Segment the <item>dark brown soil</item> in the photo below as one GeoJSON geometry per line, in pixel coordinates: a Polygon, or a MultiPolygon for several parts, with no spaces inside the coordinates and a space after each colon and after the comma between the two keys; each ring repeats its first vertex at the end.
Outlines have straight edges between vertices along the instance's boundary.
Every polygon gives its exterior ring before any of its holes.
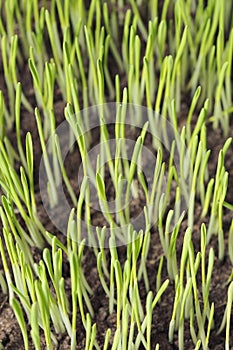
{"type": "MultiPolygon", "coordinates": [[[[93,321],[97,323],[97,339],[100,345],[103,344],[105,332],[108,327],[112,329],[113,334],[116,327],[116,314],[109,315],[108,304],[108,300],[100,283],[97,271],[95,253],[89,248],[85,248],[83,263],[83,267],[85,275],[93,291],[93,295],[91,300],[95,313],[93,321]]],[[[210,349],[224,349],[225,334],[216,335],[216,330],[219,326],[222,319],[226,304],[227,288],[225,284],[231,272],[231,264],[227,256],[222,263],[216,257],[215,260],[210,295],[210,301],[215,303],[216,327],[211,334],[210,349]]],[[[175,336],[173,345],[168,343],[168,329],[173,307],[174,295],[174,287],[172,281],[170,284],[163,296],[161,302],[156,308],[153,316],[152,339],[152,345],[160,344],[160,349],[178,349],[178,343],[177,336],[175,336]]],[[[21,333],[18,324],[10,307],[6,296],[1,295],[0,302],[0,341],[5,349],[24,349],[21,333]]],[[[151,237],[151,244],[147,262],[147,267],[150,284],[152,291],[155,292],[156,279],[156,272],[158,268],[159,260],[163,253],[158,238],[156,230],[151,237]]],[[[23,110],[22,111],[22,139],[24,139],[26,132],[30,131],[33,136],[35,159],[35,171],[36,191],[39,190],[37,182],[39,177],[37,177],[41,151],[37,134],[34,116],[23,110]]],[[[208,127],[208,145],[213,151],[210,166],[210,174],[214,176],[218,153],[224,142],[224,140],[219,130],[215,131],[208,127]]],[[[40,202],[40,195],[37,191],[36,195],[38,207],[38,215],[45,228],[57,235],[65,244],[65,237],[58,232],[56,230],[48,219],[43,207],[40,202]]],[[[201,207],[197,202],[195,213],[195,225],[192,240],[197,251],[200,246],[200,226],[202,221],[208,225],[208,216],[203,221],[200,218],[201,207]]],[[[78,322],[79,328],[77,349],[84,349],[85,345],[85,333],[81,324],[81,320],[78,315],[78,322]]],[[[69,349],[70,345],[68,336],[58,335],[58,346],[54,349],[69,349]]],[[[226,158],[226,166],[229,172],[231,185],[232,183],[233,152],[231,147],[226,158]]],[[[58,122],[62,120],[64,104],[62,100],[55,101],[55,109],[58,122]]],[[[185,338],[185,349],[193,349],[193,344],[190,338],[189,325],[186,323],[185,338]]],[[[232,219],[232,213],[226,210],[224,217],[224,227],[226,233],[232,219]]],[[[182,248],[183,238],[183,232],[182,229],[177,241],[177,255],[179,256],[182,248]]],[[[146,292],[143,282],[140,282],[140,288],[142,303],[145,307],[146,292]]],[[[67,261],[64,259],[64,270],[67,284],[69,288],[69,267],[67,261]]],[[[125,248],[118,248],[119,258],[122,264],[125,258],[125,248]]],[[[218,244],[217,239],[212,239],[209,246],[213,246],[217,257],[218,251],[218,244]]],[[[39,249],[33,249],[33,253],[36,261],[38,261],[41,255],[39,249]]],[[[168,276],[166,270],[166,263],[164,263],[162,277],[164,281],[168,276]]],[[[15,137],[14,130],[8,134],[10,140],[14,144],[15,137]]],[[[232,203],[232,187],[229,187],[228,196],[228,200],[232,203]]],[[[74,168],[66,168],[71,179],[74,168]]],[[[101,217],[92,219],[98,221],[99,225],[103,224],[101,217]]],[[[185,230],[186,224],[184,221],[183,226],[183,230],[185,230]]],[[[42,337],[42,344],[45,344],[42,337]]],[[[67,164],[72,164],[72,162],[67,162],[67,164]]],[[[225,238],[227,244],[227,234],[225,238]]],[[[32,343],[30,348],[33,349],[32,343]]]]}
{"type": "MultiPolygon", "coordinates": [[[[82,265],[85,276],[93,291],[91,302],[95,313],[93,321],[97,323],[97,339],[101,348],[102,348],[107,328],[111,328],[113,335],[116,328],[116,313],[109,315],[108,301],[100,282],[97,271],[96,256],[91,248],[85,247],[82,265]]],[[[227,254],[223,262],[218,261],[218,241],[214,237],[207,248],[214,247],[216,257],[213,272],[210,294],[210,301],[215,303],[215,328],[211,333],[209,349],[220,350],[225,348],[225,334],[216,335],[216,331],[220,325],[226,305],[227,289],[226,282],[232,270],[232,266],[227,254]]],[[[168,343],[168,328],[171,317],[174,299],[174,287],[171,281],[169,286],[165,292],[160,303],[156,307],[153,316],[153,322],[151,338],[153,349],[158,342],[161,350],[178,349],[178,340],[176,334],[172,345],[168,343]]],[[[34,115],[22,109],[22,140],[24,140],[27,130],[32,133],[34,146],[35,170],[35,185],[38,210],[38,215],[42,223],[47,230],[57,235],[60,240],[65,244],[65,236],[58,232],[49,220],[41,203],[38,182],[38,172],[41,155],[41,149],[34,115]]],[[[0,293],[0,350],[2,345],[4,350],[23,350],[24,348],[21,332],[15,317],[9,305],[7,296],[0,293]]],[[[151,236],[151,243],[147,263],[147,269],[151,290],[155,293],[156,275],[160,259],[163,254],[158,235],[155,229],[151,236]]],[[[209,125],[207,131],[208,148],[213,150],[209,165],[210,175],[214,177],[218,154],[225,141],[220,130],[214,131],[209,125]]],[[[32,106],[36,105],[29,71],[26,64],[20,74],[20,80],[23,85],[23,89],[32,106]]],[[[201,223],[205,222],[208,226],[208,216],[202,220],[200,217],[201,209],[200,205],[197,201],[195,211],[195,224],[192,239],[196,252],[200,246],[200,231],[201,223]]],[[[229,175],[229,186],[227,196],[228,202],[233,203],[233,147],[231,147],[227,154],[225,162],[229,175]]],[[[64,119],[63,112],[65,105],[60,94],[56,91],[54,108],[57,122],[59,123],[64,119]]],[[[85,332],[82,325],[80,316],[78,314],[77,321],[79,330],[77,334],[77,349],[81,350],[85,349],[85,332]]],[[[65,335],[57,335],[58,345],[53,349],[70,349],[69,338],[65,335]]],[[[227,234],[232,218],[232,212],[225,210],[224,217],[224,227],[226,248],[228,240],[227,234]]],[[[188,322],[185,326],[185,350],[193,349],[194,345],[190,339],[189,325],[188,322]]],[[[185,220],[177,241],[177,255],[179,256],[182,249],[184,231],[187,224],[185,220]]],[[[70,286],[70,276],[68,263],[64,256],[64,265],[63,269],[68,291],[70,286]]],[[[70,180],[74,182],[73,175],[77,164],[70,160],[67,164],[67,170],[70,180]]],[[[144,308],[147,294],[142,280],[140,286],[140,295],[144,308]]],[[[123,263],[126,257],[126,247],[118,247],[119,261],[123,263]]],[[[13,130],[7,134],[12,144],[17,148],[15,131],[13,130]]],[[[38,249],[32,248],[33,254],[36,262],[40,259],[41,253],[38,249]]],[[[168,278],[165,259],[162,274],[162,281],[168,278]]],[[[97,214],[92,219],[103,226],[103,218],[97,214]]],[[[41,348],[46,349],[44,340],[41,336],[41,348]]],[[[233,334],[231,329],[231,343],[229,347],[233,348],[233,334]]],[[[0,87],[6,97],[7,95],[4,91],[5,87],[0,83],[0,87]]],[[[185,116],[181,116],[180,120],[185,120],[185,116]]],[[[0,268],[3,272],[2,264],[0,260],[0,268]]],[[[233,128],[231,128],[231,136],[233,136],[233,128]]],[[[30,349],[34,348],[31,341],[30,349]]],[[[20,166],[17,162],[16,168],[20,166]]],[[[188,105],[188,100],[184,104],[188,105]]]]}

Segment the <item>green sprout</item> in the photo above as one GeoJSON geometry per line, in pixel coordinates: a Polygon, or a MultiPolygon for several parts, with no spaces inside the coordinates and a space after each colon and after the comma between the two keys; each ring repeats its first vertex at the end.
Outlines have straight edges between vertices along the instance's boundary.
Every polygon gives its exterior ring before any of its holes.
{"type": "Polygon", "coordinates": [[[226,303],[220,327],[216,332],[216,319],[219,300],[213,300],[212,292],[219,263],[233,262],[233,222],[231,218],[233,204],[229,198],[231,179],[231,147],[233,22],[231,1],[174,1],[114,0],[110,1],[92,0],[88,3],[82,0],[22,1],[0,1],[0,61],[2,74],[0,96],[0,212],[1,224],[0,247],[0,292],[6,294],[22,333],[24,348],[42,349],[44,341],[48,350],[58,346],[59,339],[67,337],[71,349],[82,346],[87,350],[160,349],[157,322],[164,303],[172,305],[168,327],[167,341],[173,343],[177,334],[178,349],[185,349],[186,341],[191,339],[193,348],[208,350],[220,332],[225,338],[225,350],[231,349],[231,324],[233,293],[232,271],[224,285],[226,303]],[[66,104],[62,118],[69,126],[69,134],[66,141],[69,146],[69,156],[79,152],[82,175],[76,190],[65,159],[58,129],[57,102],[66,104]],[[41,209],[42,192],[47,194],[50,210],[60,205],[59,185],[72,202],[63,237],[53,222],[44,220],[41,209]],[[104,312],[115,321],[104,330],[99,328],[98,312],[95,301],[99,292],[107,301],[104,312]],[[223,140],[214,171],[212,161],[215,152],[209,147],[218,131],[223,140]],[[148,148],[156,161],[148,178],[143,168],[145,148],[148,148]],[[38,153],[42,158],[46,179],[42,189],[38,180],[38,153]],[[96,104],[98,130],[93,131],[89,108],[96,104]],[[133,214],[136,206],[143,220],[140,227],[135,228],[133,214]],[[90,151],[98,142],[99,150],[93,162],[90,151]],[[90,275],[86,263],[90,254],[94,277],[90,275]],[[114,104],[116,108],[112,125],[107,124],[114,104]],[[146,119],[136,106],[147,106],[146,119]],[[36,130],[28,130],[27,123],[34,123],[36,130]],[[128,141],[131,137],[134,144],[130,154],[128,141]],[[99,214],[104,225],[94,223],[99,214]],[[82,333],[82,344],[77,344],[82,333]],[[34,248],[40,252],[35,257],[34,248]]]}

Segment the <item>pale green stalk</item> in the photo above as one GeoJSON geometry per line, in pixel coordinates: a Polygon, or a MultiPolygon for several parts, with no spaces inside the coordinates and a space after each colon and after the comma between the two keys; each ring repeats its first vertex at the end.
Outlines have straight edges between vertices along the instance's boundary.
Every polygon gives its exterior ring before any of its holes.
{"type": "Polygon", "coordinates": [[[109,342],[111,334],[111,330],[109,327],[106,332],[104,341],[103,350],[107,350],[109,345],[109,342]]]}
{"type": "Polygon", "coordinates": [[[117,31],[118,31],[118,27],[112,23],[110,23],[112,16],[110,16],[110,21],[109,19],[109,15],[107,3],[106,1],[103,5],[103,16],[106,30],[109,37],[109,45],[110,49],[118,67],[120,72],[122,71],[122,59],[118,51],[117,45],[115,44],[119,41],[111,37],[114,36],[118,36],[117,31]],[[115,30],[112,29],[113,25],[115,30]]]}
{"type": "Polygon", "coordinates": [[[50,316],[48,306],[48,297],[44,288],[44,284],[37,280],[35,282],[35,289],[39,307],[41,315],[42,322],[44,330],[45,337],[47,348],[48,350],[52,350],[53,348],[51,337],[50,328],[50,316]]]}
{"type": "Polygon", "coordinates": [[[47,189],[49,193],[50,202],[52,207],[58,202],[56,186],[54,177],[52,173],[51,166],[49,162],[48,154],[43,133],[42,123],[39,111],[36,107],[35,112],[35,113],[37,125],[40,141],[42,149],[44,164],[48,179],[47,188],[47,189]]]}
{"type": "Polygon", "coordinates": [[[56,64],[57,72],[57,77],[59,85],[63,94],[65,95],[64,76],[62,70],[61,64],[62,60],[62,49],[59,37],[56,21],[55,14],[51,13],[46,9],[45,12],[45,23],[48,31],[50,43],[52,49],[54,60],[56,64]]]}
{"type": "Polygon", "coordinates": [[[211,306],[210,312],[208,325],[206,339],[206,345],[208,346],[209,341],[210,337],[210,333],[212,326],[214,314],[214,303],[212,303],[211,306]]]}
{"type": "Polygon", "coordinates": [[[4,272],[7,284],[7,289],[9,297],[9,302],[11,303],[14,294],[13,293],[12,284],[12,280],[11,275],[7,262],[5,250],[3,244],[2,238],[0,236],[0,249],[2,264],[3,264],[4,272]]]}
{"type": "Polygon", "coordinates": [[[40,339],[39,329],[38,318],[39,316],[38,303],[36,300],[32,305],[31,310],[31,314],[30,319],[31,329],[30,333],[36,350],[41,350],[40,339]]]}
{"type": "Polygon", "coordinates": [[[232,281],[228,289],[228,296],[226,310],[227,310],[226,317],[226,330],[225,345],[225,349],[228,350],[230,349],[230,335],[231,317],[231,312],[233,300],[233,283],[232,281]]]}
{"type": "Polygon", "coordinates": [[[232,219],[231,225],[229,231],[229,236],[228,241],[229,239],[228,248],[228,252],[231,262],[233,262],[233,221],[232,219]]]}
{"type": "Polygon", "coordinates": [[[151,239],[151,234],[149,228],[144,234],[143,238],[143,242],[141,255],[141,259],[139,268],[138,273],[138,278],[140,282],[140,280],[142,275],[143,275],[145,287],[147,292],[149,291],[149,280],[147,272],[146,263],[148,255],[151,239]]]}
{"type": "Polygon", "coordinates": [[[0,140],[2,141],[4,139],[6,131],[6,121],[4,115],[5,108],[4,97],[2,91],[0,91],[0,140]]]}
{"type": "MultiPolygon", "coordinates": [[[[161,287],[154,298],[152,302],[152,311],[153,311],[155,307],[161,298],[163,294],[166,290],[169,284],[169,280],[165,280],[161,287]]],[[[140,328],[141,328],[142,335],[144,333],[147,325],[147,316],[145,316],[145,317],[140,328]]],[[[136,339],[135,343],[136,349],[138,349],[140,342],[141,336],[140,332],[136,337],[136,339]]]]}
{"type": "Polygon", "coordinates": [[[20,327],[22,332],[24,342],[24,346],[25,350],[28,350],[29,348],[29,344],[28,340],[27,329],[23,314],[20,304],[17,299],[14,298],[11,303],[11,305],[15,314],[20,327]]]}
{"type": "Polygon", "coordinates": [[[194,296],[194,302],[197,320],[198,328],[198,332],[200,336],[202,343],[203,349],[209,349],[206,345],[206,338],[205,333],[204,326],[201,313],[199,300],[198,299],[198,291],[196,279],[196,274],[195,269],[196,271],[195,265],[199,266],[200,255],[198,254],[196,258],[196,261],[194,261],[194,251],[193,246],[194,245],[190,244],[189,251],[189,261],[191,273],[192,283],[193,292],[194,296]]]}
{"type": "Polygon", "coordinates": [[[188,280],[182,296],[182,299],[180,309],[179,324],[178,333],[179,349],[182,350],[184,349],[184,322],[185,306],[187,299],[187,298],[191,291],[192,285],[192,281],[190,277],[188,280]]]}
{"type": "Polygon", "coordinates": [[[136,19],[137,20],[137,24],[144,40],[146,41],[147,39],[148,34],[143,22],[141,18],[140,13],[137,6],[135,2],[135,0],[130,0],[130,3],[136,19]]]}

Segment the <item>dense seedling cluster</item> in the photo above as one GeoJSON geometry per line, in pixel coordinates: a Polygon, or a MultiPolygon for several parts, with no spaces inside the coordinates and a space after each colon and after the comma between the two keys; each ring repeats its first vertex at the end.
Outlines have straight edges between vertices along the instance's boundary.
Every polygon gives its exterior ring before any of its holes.
{"type": "Polygon", "coordinates": [[[167,326],[167,344],[177,343],[179,350],[188,349],[185,342],[190,341],[192,349],[210,349],[211,337],[224,332],[226,350],[233,346],[232,331],[233,276],[230,272],[226,279],[225,309],[220,326],[216,327],[216,306],[211,297],[211,287],[216,263],[227,261],[233,264],[233,219],[229,225],[224,223],[224,215],[232,216],[233,200],[227,197],[229,177],[226,164],[232,144],[230,127],[233,109],[232,105],[233,5],[231,0],[216,1],[190,0],[154,1],[134,0],[90,1],[76,0],[26,1],[6,0],[0,3],[0,62],[1,66],[0,101],[0,184],[1,197],[0,214],[1,219],[0,250],[1,255],[0,292],[7,295],[23,335],[24,348],[47,349],[58,348],[58,337],[65,334],[69,337],[69,349],[157,350],[162,346],[156,336],[157,331],[155,315],[169,290],[172,308],[167,326]],[[62,184],[71,204],[65,235],[43,220],[40,215],[39,170],[37,158],[42,158],[47,181],[40,190],[47,195],[49,208],[56,208],[59,203],[58,185],[62,184]],[[82,169],[82,177],[77,190],[63,155],[63,147],[57,133],[59,122],[55,110],[56,101],[66,102],[62,117],[71,130],[67,142],[70,146],[69,156],[78,152],[82,169]],[[98,320],[96,316],[95,297],[84,261],[89,251],[94,257],[95,276],[108,303],[107,312],[114,317],[114,327],[106,327],[104,335],[98,333],[98,320]],[[208,130],[222,132],[223,142],[215,166],[208,143],[208,130]],[[145,146],[155,156],[151,179],[147,178],[139,165],[143,163],[145,146]],[[95,226],[91,198],[94,186],[102,224],[95,226]],[[89,107],[95,106],[98,119],[98,142],[93,136],[89,107]],[[141,211],[144,223],[138,229],[133,223],[135,206],[130,203],[137,204],[141,211]],[[38,134],[22,129],[26,116],[32,120],[38,134]],[[94,165],[88,151],[99,142],[100,148],[94,165]],[[127,142],[130,133],[134,141],[130,155],[127,142]],[[149,254],[156,246],[159,255],[152,261],[149,254]],[[108,114],[114,115],[114,129],[108,122],[108,114]],[[78,340],[80,329],[84,334],[84,341],[81,346],[78,340]],[[108,202],[114,199],[114,215],[108,202]],[[40,257],[35,258],[34,247],[40,252],[40,257]],[[115,141],[114,155],[111,148],[113,137],[115,141]],[[86,223],[85,235],[82,222],[86,223]]]}

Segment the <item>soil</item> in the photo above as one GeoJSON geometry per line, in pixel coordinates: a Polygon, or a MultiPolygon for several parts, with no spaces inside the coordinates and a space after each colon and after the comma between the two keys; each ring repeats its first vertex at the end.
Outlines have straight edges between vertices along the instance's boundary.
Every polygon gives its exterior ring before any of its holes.
{"type": "MultiPolygon", "coordinates": [[[[108,300],[101,285],[98,275],[96,263],[96,256],[91,248],[85,247],[82,265],[85,276],[93,291],[91,301],[94,311],[94,321],[97,325],[97,341],[102,349],[107,328],[111,329],[113,335],[116,328],[116,316],[115,311],[109,315],[108,300]]],[[[209,243],[207,251],[213,246],[215,253],[215,260],[210,289],[210,302],[214,302],[215,308],[215,328],[211,333],[209,349],[220,350],[225,348],[225,333],[217,335],[216,331],[220,325],[226,305],[227,289],[226,282],[232,271],[232,265],[227,254],[222,262],[218,260],[218,243],[215,236],[209,243]]],[[[168,341],[168,328],[171,317],[174,299],[174,287],[172,281],[168,287],[153,314],[153,323],[151,337],[153,349],[158,342],[161,350],[178,349],[178,340],[176,334],[172,345],[168,341]]],[[[42,223],[47,230],[58,236],[61,241],[65,244],[65,238],[49,220],[41,202],[38,183],[38,172],[41,155],[41,149],[34,115],[22,108],[21,113],[21,132],[22,140],[25,140],[25,135],[29,130],[32,134],[34,149],[35,171],[35,186],[38,215],[42,223]]],[[[8,298],[0,292],[0,344],[7,350],[24,349],[22,335],[16,319],[9,305],[8,298]]],[[[163,251],[158,238],[158,233],[154,229],[151,236],[151,243],[147,261],[148,276],[151,290],[155,293],[156,279],[156,274],[163,251]]],[[[208,148],[212,150],[209,169],[210,176],[214,176],[219,151],[224,144],[225,140],[220,130],[214,130],[208,125],[207,138],[208,148]]],[[[30,73],[26,64],[19,71],[19,79],[22,83],[23,89],[32,106],[36,106],[30,73]]],[[[208,226],[208,215],[202,220],[200,216],[201,207],[197,200],[195,211],[195,222],[192,239],[196,252],[200,246],[200,228],[203,221],[208,226]]],[[[225,162],[229,175],[229,186],[227,196],[228,202],[233,203],[233,147],[231,146],[226,156],[225,162]]],[[[54,109],[58,125],[64,118],[63,112],[65,104],[59,91],[55,91],[55,98],[54,109]]],[[[77,349],[81,350],[85,349],[85,332],[82,325],[80,316],[77,314],[77,323],[79,331],[77,333],[77,349]]],[[[223,217],[226,248],[228,243],[228,232],[232,217],[232,213],[225,209],[223,217]]],[[[65,335],[56,335],[58,345],[53,349],[70,349],[69,338],[65,335]]],[[[177,256],[179,257],[182,249],[184,233],[188,222],[184,219],[177,242],[177,256]]],[[[75,183],[74,173],[77,165],[73,160],[67,162],[66,169],[71,182],[75,183]]],[[[185,350],[193,349],[194,346],[190,338],[189,325],[188,322],[185,326],[185,350]]],[[[67,290],[70,291],[70,276],[68,263],[64,256],[64,264],[63,269],[67,290]]],[[[146,292],[143,281],[140,281],[140,294],[143,307],[145,307],[146,297],[146,292]]],[[[123,264],[126,257],[126,247],[118,247],[119,260],[123,264]]],[[[13,146],[17,149],[15,131],[8,132],[8,136],[13,146]]],[[[92,219],[100,225],[104,226],[104,219],[96,213],[92,219]]],[[[32,250],[35,261],[39,261],[41,254],[40,249],[34,248],[32,250]]],[[[165,259],[162,274],[162,281],[168,279],[165,259]]],[[[186,99],[183,105],[183,113],[190,102],[186,99]]],[[[41,348],[45,349],[45,341],[41,335],[41,348]]],[[[7,96],[6,88],[1,84],[2,93],[7,96]]],[[[229,347],[233,349],[233,335],[231,329],[231,342],[229,347]]],[[[180,125],[185,119],[185,114],[180,116],[180,125]]],[[[35,348],[30,340],[30,350],[35,348]]],[[[19,168],[17,160],[14,167],[19,168]]],[[[78,160],[77,152],[73,157],[78,160]]],[[[233,124],[230,135],[233,136],[233,124]]],[[[3,272],[2,264],[0,260],[0,268],[3,272]]],[[[105,252],[109,257],[109,250],[105,252]]],[[[138,202],[134,209],[137,210],[138,202]]],[[[1,68],[0,74],[4,74],[1,68]]]]}
{"type": "MultiPolygon", "coordinates": [[[[84,273],[93,291],[93,295],[91,301],[95,312],[95,316],[92,322],[97,322],[97,339],[100,345],[103,345],[104,337],[107,328],[111,328],[113,334],[116,327],[116,317],[115,313],[109,315],[108,304],[108,300],[103,290],[98,276],[95,255],[91,249],[86,247],[84,252],[83,263],[84,273]]],[[[168,339],[168,328],[171,317],[174,298],[174,288],[171,282],[168,288],[163,295],[161,303],[156,307],[153,315],[152,340],[152,346],[160,343],[160,349],[178,349],[178,342],[176,335],[173,344],[169,344],[168,339]]],[[[225,259],[222,263],[216,257],[215,261],[210,293],[210,302],[214,302],[216,319],[215,320],[217,330],[222,319],[226,304],[227,288],[225,284],[231,272],[232,267],[227,255],[225,259]]],[[[24,349],[23,341],[19,327],[5,295],[1,295],[0,302],[0,341],[5,349],[24,349]]],[[[22,109],[22,137],[23,141],[27,131],[31,132],[33,136],[35,159],[35,186],[37,192],[39,190],[37,177],[39,164],[41,153],[34,116],[22,109]]],[[[151,244],[147,262],[147,267],[149,280],[152,291],[155,292],[156,278],[156,273],[160,258],[163,254],[162,249],[158,241],[157,233],[153,232],[151,238],[151,244]]],[[[210,150],[214,147],[210,169],[210,175],[214,176],[215,167],[217,162],[218,152],[224,143],[224,140],[219,130],[215,131],[208,127],[208,143],[210,150]]],[[[36,192],[37,203],[38,207],[38,215],[45,228],[56,235],[65,243],[65,237],[59,233],[49,220],[40,201],[40,193],[36,192]]],[[[201,207],[197,202],[195,210],[195,223],[192,240],[197,250],[200,245],[200,227],[202,220],[200,218],[201,207]]],[[[215,329],[211,334],[210,349],[224,349],[225,334],[217,335],[215,329]]],[[[81,320],[78,315],[78,322],[79,328],[77,349],[84,349],[85,345],[85,333],[81,324],[81,320]]],[[[233,153],[230,147],[225,163],[230,175],[229,183],[232,184],[233,153]]],[[[69,349],[70,346],[68,336],[57,335],[58,345],[55,349],[69,349]]],[[[55,102],[55,108],[57,119],[60,122],[63,114],[64,103],[61,99],[55,102]]],[[[193,349],[193,344],[190,338],[188,323],[185,328],[185,349],[193,349]]],[[[177,256],[181,252],[183,241],[183,235],[186,225],[185,220],[177,242],[177,256]]],[[[228,232],[232,217],[231,213],[226,210],[224,217],[224,232],[228,232]]],[[[64,271],[67,285],[69,286],[69,269],[67,261],[64,261],[64,271]]],[[[140,287],[142,304],[145,305],[146,292],[142,281],[140,287]]],[[[118,251],[120,261],[124,262],[125,256],[125,249],[119,246],[118,251]]],[[[209,245],[214,247],[216,256],[218,253],[217,249],[218,245],[217,239],[212,239],[209,245]]],[[[40,260],[41,252],[37,249],[33,249],[33,253],[36,261],[40,260]]],[[[166,270],[166,264],[164,264],[162,275],[164,281],[168,276],[166,270]]],[[[13,130],[8,136],[13,145],[15,138],[15,134],[13,130]]],[[[232,202],[232,193],[230,185],[227,196],[228,201],[232,202]]],[[[94,217],[93,220],[97,220],[100,226],[104,225],[102,217],[94,217]]],[[[67,170],[70,177],[74,174],[74,169],[71,165],[67,170]]],[[[203,220],[208,226],[208,216],[203,220]]],[[[42,338],[42,343],[45,349],[45,344],[42,338]]],[[[227,247],[227,234],[225,239],[227,247]]],[[[74,164],[71,161],[66,164],[74,164]]],[[[32,343],[29,349],[33,349],[32,343]]]]}

